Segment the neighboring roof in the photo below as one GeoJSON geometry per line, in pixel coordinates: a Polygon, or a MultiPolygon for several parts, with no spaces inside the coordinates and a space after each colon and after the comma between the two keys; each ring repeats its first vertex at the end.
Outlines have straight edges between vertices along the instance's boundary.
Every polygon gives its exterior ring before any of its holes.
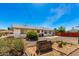
{"type": "Polygon", "coordinates": [[[4,31],[0,31],[1,32],[7,32],[12,33],[12,30],[2,30],[4,31]]]}
{"type": "Polygon", "coordinates": [[[70,32],[78,32],[78,29],[72,29],[70,30],[68,31],[70,32]]]}
{"type": "Polygon", "coordinates": [[[13,28],[19,28],[30,29],[36,29],[47,30],[54,30],[52,29],[44,27],[41,27],[33,26],[21,25],[17,25],[13,24],[12,27],[13,28]]]}
{"type": "Polygon", "coordinates": [[[0,31],[5,31],[5,29],[0,29],[0,31]]]}

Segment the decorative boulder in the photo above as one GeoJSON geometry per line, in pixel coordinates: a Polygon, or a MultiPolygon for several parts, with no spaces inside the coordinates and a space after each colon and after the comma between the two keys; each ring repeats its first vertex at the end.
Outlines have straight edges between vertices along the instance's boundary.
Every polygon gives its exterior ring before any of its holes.
{"type": "Polygon", "coordinates": [[[36,45],[36,52],[38,53],[50,51],[52,50],[52,42],[50,41],[44,40],[42,41],[38,41],[36,45]]]}

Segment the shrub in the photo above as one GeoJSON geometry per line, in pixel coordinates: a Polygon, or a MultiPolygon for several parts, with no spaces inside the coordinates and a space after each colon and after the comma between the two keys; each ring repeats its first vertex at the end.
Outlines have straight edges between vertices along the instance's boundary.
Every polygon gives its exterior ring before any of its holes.
{"type": "Polygon", "coordinates": [[[61,48],[67,44],[67,42],[59,41],[57,41],[59,47],[61,48]]]}
{"type": "Polygon", "coordinates": [[[23,54],[24,45],[21,39],[8,38],[4,39],[0,39],[0,55],[7,56],[7,55],[14,56],[18,56],[23,54]]]}
{"type": "Polygon", "coordinates": [[[9,52],[11,55],[22,55],[23,53],[24,47],[23,43],[21,39],[14,39],[12,43],[13,43],[13,46],[9,52]]]}
{"type": "Polygon", "coordinates": [[[1,32],[0,34],[0,38],[2,36],[1,32]]]}
{"type": "Polygon", "coordinates": [[[26,35],[28,40],[34,41],[38,40],[38,34],[37,33],[33,31],[29,31],[29,33],[28,31],[26,35]]]}

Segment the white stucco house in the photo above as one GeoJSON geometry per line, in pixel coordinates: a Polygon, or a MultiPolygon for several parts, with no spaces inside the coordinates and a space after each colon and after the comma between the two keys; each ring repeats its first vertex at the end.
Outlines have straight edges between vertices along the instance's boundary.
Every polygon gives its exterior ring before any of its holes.
{"type": "Polygon", "coordinates": [[[31,26],[21,25],[17,25],[13,24],[11,27],[14,35],[14,37],[25,37],[27,32],[32,30],[38,33],[38,34],[42,34],[44,36],[52,36],[54,32],[53,33],[53,29],[51,29],[43,27],[39,27],[31,26]]]}

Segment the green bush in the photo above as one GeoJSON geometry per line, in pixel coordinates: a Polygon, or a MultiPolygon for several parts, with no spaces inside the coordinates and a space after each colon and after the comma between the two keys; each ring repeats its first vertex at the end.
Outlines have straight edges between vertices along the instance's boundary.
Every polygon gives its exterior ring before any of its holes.
{"type": "Polygon", "coordinates": [[[37,33],[33,31],[29,31],[29,33],[28,31],[26,35],[28,40],[34,41],[38,40],[38,34],[37,33]]]}
{"type": "Polygon", "coordinates": [[[4,38],[6,39],[0,39],[0,55],[5,56],[9,55],[10,56],[19,56],[23,54],[24,46],[23,41],[20,39],[8,38],[4,38]]]}

